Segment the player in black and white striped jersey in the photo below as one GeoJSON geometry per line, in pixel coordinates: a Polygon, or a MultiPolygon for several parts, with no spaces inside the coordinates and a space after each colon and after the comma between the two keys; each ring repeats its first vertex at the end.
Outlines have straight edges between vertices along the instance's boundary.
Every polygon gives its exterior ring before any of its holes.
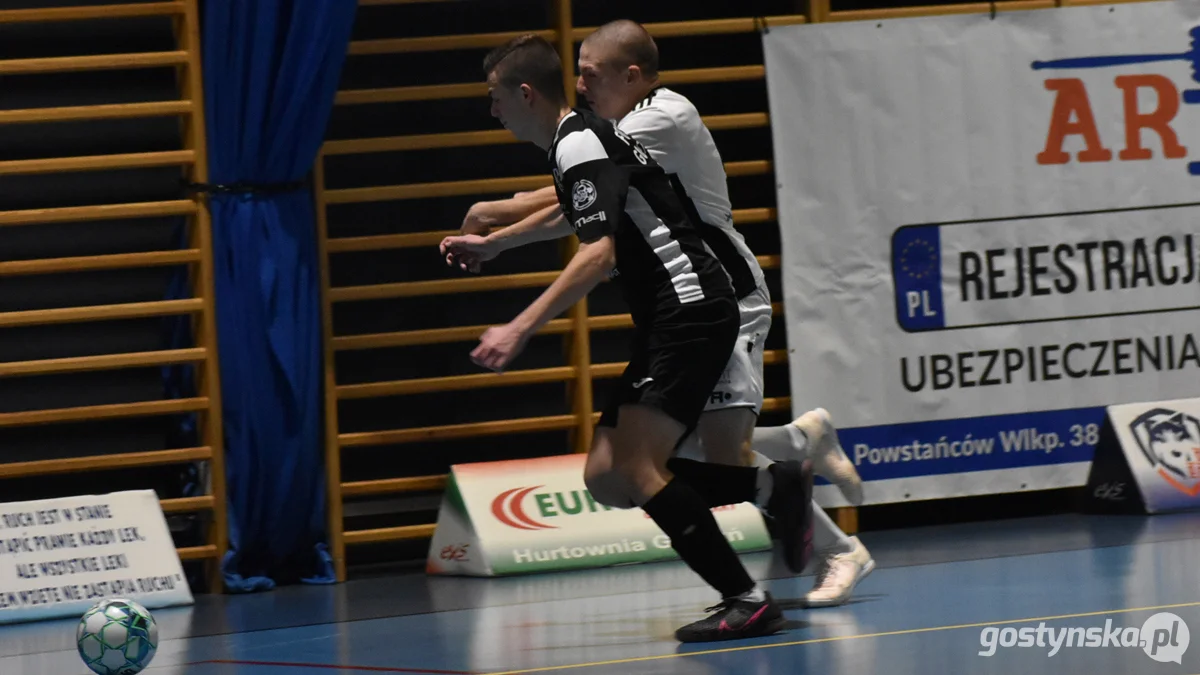
{"type": "MultiPolygon", "coordinates": [[[[729,276],[705,244],[663,170],[638,143],[592,112],[567,107],[559,59],[553,47],[540,37],[527,34],[493,51],[485,61],[493,115],[518,138],[547,149],[561,214],[531,238],[555,238],[573,230],[580,242],[579,250],[553,284],[511,323],[486,330],[472,356],[475,363],[496,371],[504,371],[538,329],[584,297],[607,276],[616,276],[635,322],[634,351],[611,401],[604,409],[585,467],[585,483],[596,501],[619,508],[641,507],[669,538],[679,557],[722,596],[711,616],[678,629],[676,637],[685,642],[736,639],[775,633],[785,624],[780,607],[748,574],[695,486],[704,480],[681,480],[665,468],[676,446],[693,431],[737,341],[740,314],[729,276]]],[[[811,476],[798,462],[780,462],[768,472],[751,467],[727,467],[755,486],[757,480],[774,487],[768,510],[798,533],[809,529],[811,476]]],[[[470,264],[471,244],[460,237],[449,237],[441,244],[448,263],[470,264]]]]}
{"type": "MultiPolygon", "coordinates": [[[[693,460],[706,460],[720,465],[751,463],[764,468],[774,460],[812,458],[815,472],[836,483],[851,503],[862,503],[862,487],[856,471],[841,449],[827,412],[816,409],[781,427],[753,427],[763,402],[763,343],[771,325],[770,299],[758,261],[734,227],[724,165],[711,134],[689,99],[657,83],[658,52],[653,40],[641,26],[629,21],[615,21],[599,28],[581,44],[579,90],[591,108],[641,144],[664,169],[701,234],[731,276],[741,311],[740,338],[716,389],[712,392],[695,434],[690,435],[669,467],[685,475],[721,473],[723,467],[699,466],[693,460]],[[739,453],[751,431],[753,451],[739,453]]],[[[855,585],[875,567],[863,542],[842,532],[818,506],[814,505],[814,539],[818,560],[814,588],[803,598],[808,606],[840,605],[849,599],[855,585]]],[[[478,250],[487,259],[532,232],[546,234],[545,225],[559,214],[554,187],[505,200],[475,204],[464,221],[464,234],[487,234],[488,225],[516,224],[487,236],[478,250]]],[[[745,490],[736,481],[724,483],[730,489],[703,495],[714,505],[745,501],[745,490]]],[[[761,489],[754,499],[761,507],[771,495],[761,489]]]]}
{"type": "Polygon", "coordinates": [[[651,160],[647,151],[626,135],[589,111],[569,111],[560,121],[549,154],[561,211],[570,214],[570,225],[581,242],[589,242],[610,234],[614,236],[619,283],[637,326],[690,305],[731,296],[730,282],[718,260],[711,256],[661,168],[651,160]]]}

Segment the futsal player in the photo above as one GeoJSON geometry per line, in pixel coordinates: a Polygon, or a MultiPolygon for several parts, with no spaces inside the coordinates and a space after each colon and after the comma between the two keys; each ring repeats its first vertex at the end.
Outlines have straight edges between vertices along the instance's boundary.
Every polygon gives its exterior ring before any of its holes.
{"type": "MultiPolygon", "coordinates": [[[[637,338],[630,362],[600,420],[585,466],[585,483],[596,501],[618,508],[641,507],[665,533],[682,560],[722,596],[709,617],[677,629],[676,638],[685,642],[737,639],[776,633],[784,624],[781,608],[749,575],[692,482],[674,477],[665,466],[677,444],[695,427],[738,337],[739,311],[729,278],[718,260],[709,253],[662,170],[641,146],[589,111],[567,106],[559,58],[551,44],[537,36],[526,34],[492,51],[484,61],[493,115],[518,138],[546,149],[562,213],[555,228],[570,228],[579,239],[579,249],[549,288],[508,324],[487,329],[471,356],[476,364],[502,372],[541,327],[587,295],[604,277],[614,277],[629,304],[637,338]]],[[[782,462],[771,466],[775,496],[767,506],[781,519],[806,528],[811,502],[794,498],[811,492],[811,472],[797,462],[782,462]]],[[[450,257],[458,254],[452,244],[445,249],[450,257]]]]}
{"type": "MultiPolygon", "coordinates": [[[[684,477],[707,476],[697,484],[710,506],[751,500],[762,507],[771,496],[770,489],[752,489],[746,481],[719,480],[719,476],[730,478],[721,466],[700,466],[696,459],[719,465],[753,465],[764,469],[774,460],[813,459],[814,471],[838,485],[851,503],[861,503],[861,480],[839,445],[835,428],[823,408],[811,411],[782,427],[754,428],[763,400],[762,346],[771,324],[770,298],[757,260],[733,225],[723,162],[709,132],[690,100],[658,84],[658,50],[651,36],[639,24],[625,20],[607,23],[585,39],[580,49],[578,91],[598,115],[617,122],[617,128],[639,142],[666,172],[702,237],[731,276],[741,313],[739,339],[719,383],[708,399],[696,433],[690,435],[668,467],[684,477]],[[703,490],[704,485],[719,485],[715,490],[703,490]]],[[[519,193],[511,199],[475,204],[464,221],[460,264],[476,272],[483,261],[510,247],[567,233],[556,221],[561,215],[554,186],[534,192],[519,193]],[[471,234],[487,235],[490,226],[517,222],[513,226],[474,240],[471,234]]],[[[814,502],[813,544],[817,551],[815,584],[803,601],[809,606],[838,605],[848,600],[856,584],[874,569],[874,561],[857,537],[847,537],[814,502]]],[[[785,559],[793,570],[804,556],[785,543],[785,559]]]]}

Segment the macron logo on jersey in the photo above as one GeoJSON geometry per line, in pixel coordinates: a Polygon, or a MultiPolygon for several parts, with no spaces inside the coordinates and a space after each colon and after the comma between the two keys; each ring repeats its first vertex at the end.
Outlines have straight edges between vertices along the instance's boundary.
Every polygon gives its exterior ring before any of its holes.
{"type": "Polygon", "coordinates": [[[576,231],[582,228],[585,224],[596,221],[605,222],[607,220],[605,212],[601,211],[586,217],[580,218],[575,220],[573,226],[576,231]]]}

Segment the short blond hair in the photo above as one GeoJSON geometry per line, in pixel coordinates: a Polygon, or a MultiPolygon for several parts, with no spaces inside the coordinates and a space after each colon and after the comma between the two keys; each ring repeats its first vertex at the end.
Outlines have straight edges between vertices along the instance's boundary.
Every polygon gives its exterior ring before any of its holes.
{"type": "Polygon", "coordinates": [[[657,77],[659,65],[659,54],[657,46],[649,32],[640,24],[631,20],[621,19],[604,24],[586,38],[584,43],[600,41],[614,46],[620,60],[616,65],[620,70],[635,65],[649,78],[657,77]]]}

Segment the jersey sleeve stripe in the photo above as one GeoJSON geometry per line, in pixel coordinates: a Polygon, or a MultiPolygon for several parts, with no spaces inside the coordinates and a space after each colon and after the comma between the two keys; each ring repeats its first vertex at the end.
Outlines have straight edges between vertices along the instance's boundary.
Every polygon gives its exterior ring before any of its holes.
{"type": "Polygon", "coordinates": [[[568,171],[573,167],[589,161],[609,158],[599,137],[589,128],[569,133],[559,141],[556,160],[559,170],[564,173],[568,171]]]}

